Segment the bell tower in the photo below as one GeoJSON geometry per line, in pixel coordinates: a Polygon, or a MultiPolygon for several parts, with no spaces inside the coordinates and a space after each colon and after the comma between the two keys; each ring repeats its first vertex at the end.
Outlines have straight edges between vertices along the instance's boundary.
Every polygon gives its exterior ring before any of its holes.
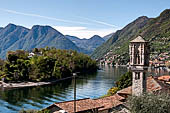
{"type": "Polygon", "coordinates": [[[132,95],[139,96],[143,94],[146,90],[146,78],[147,80],[146,73],[147,68],[148,70],[149,62],[149,42],[145,41],[141,36],[138,36],[138,37],[131,41],[130,42],[129,48],[130,60],[130,65],[132,73],[132,95]]]}

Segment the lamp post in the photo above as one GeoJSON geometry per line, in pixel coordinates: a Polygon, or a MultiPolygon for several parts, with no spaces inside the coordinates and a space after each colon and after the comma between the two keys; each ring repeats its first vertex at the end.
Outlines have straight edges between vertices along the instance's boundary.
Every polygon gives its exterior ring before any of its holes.
{"type": "Polygon", "coordinates": [[[74,113],[76,113],[76,78],[77,74],[75,73],[73,73],[74,83],[74,113]]]}

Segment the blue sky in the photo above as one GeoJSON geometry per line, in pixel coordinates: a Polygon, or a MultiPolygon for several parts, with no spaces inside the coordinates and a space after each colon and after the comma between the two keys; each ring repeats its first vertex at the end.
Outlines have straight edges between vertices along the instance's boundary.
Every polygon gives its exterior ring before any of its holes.
{"type": "Polygon", "coordinates": [[[114,32],[119,29],[120,29],[140,16],[156,17],[165,9],[170,8],[170,0],[0,0],[0,26],[3,27],[7,25],[8,23],[12,23],[30,28],[34,25],[50,25],[64,34],[67,34],[77,36],[81,38],[88,38],[96,34],[102,36],[114,32]]]}

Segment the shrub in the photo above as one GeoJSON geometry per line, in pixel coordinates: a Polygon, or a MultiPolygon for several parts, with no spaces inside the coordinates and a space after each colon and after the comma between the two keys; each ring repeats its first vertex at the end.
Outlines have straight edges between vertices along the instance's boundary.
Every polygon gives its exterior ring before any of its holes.
{"type": "Polygon", "coordinates": [[[127,102],[129,106],[132,113],[170,113],[170,96],[166,94],[157,94],[159,95],[152,94],[148,93],[150,94],[145,94],[141,96],[133,96],[129,97],[127,102]]]}
{"type": "Polygon", "coordinates": [[[113,87],[109,89],[107,93],[107,95],[111,95],[115,94],[118,90],[120,88],[116,87],[113,87]]]}
{"type": "Polygon", "coordinates": [[[128,71],[130,72],[128,72],[121,76],[119,80],[116,82],[116,84],[119,89],[119,90],[124,88],[128,88],[127,87],[132,85],[132,72],[128,71]]]}

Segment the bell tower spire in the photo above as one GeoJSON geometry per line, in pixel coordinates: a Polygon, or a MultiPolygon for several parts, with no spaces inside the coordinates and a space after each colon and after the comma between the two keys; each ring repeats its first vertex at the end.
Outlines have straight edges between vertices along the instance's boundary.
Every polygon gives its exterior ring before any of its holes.
{"type": "Polygon", "coordinates": [[[143,94],[146,90],[146,72],[145,72],[147,69],[149,65],[149,42],[145,41],[141,36],[138,36],[138,37],[131,41],[130,40],[129,50],[130,60],[130,64],[132,72],[132,77],[133,75],[132,80],[133,78],[132,83],[132,95],[139,96],[143,94]]]}

